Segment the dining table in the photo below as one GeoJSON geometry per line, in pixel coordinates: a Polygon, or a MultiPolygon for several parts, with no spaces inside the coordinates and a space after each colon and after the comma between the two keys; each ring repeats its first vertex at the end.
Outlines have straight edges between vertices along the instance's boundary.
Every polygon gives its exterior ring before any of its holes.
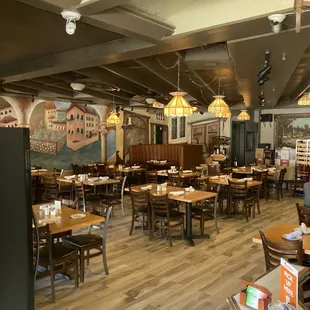
{"type": "Polygon", "coordinates": [[[85,185],[92,186],[96,186],[113,184],[120,183],[120,179],[109,179],[98,177],[94,177],[88,178],[82,181],[81,180],[78,176],[70,178],[66,177],[58,177],[57,180],[59,182],[67,183],[71,183],[74,181],[77,183],[81,183],[81,182],[85,185]]]}
{"type": "MultiPolygon", "coordinates": [[[[186,171],[186,170],[184,171],[180,171],[179,173],[179,177],[182,178],[196,178],[200,176],[201,174],[201,172],[186,171]]],[[[169,177],[168,176],[167,170],[160,170],[158,171],[157,172],[157,176],[165,177],[169,177]]]]}
{"type": "Polygon", "coordinates": [[[31,177],[39,177],[50,176],[59,175],[59,173],[58,172],[50,171],[46,170],[48,169],[37,169],[33,170],[32,168],[31,173],[31,177]]]}
{"type": "Polygon", "coordinates": [[[50,232],[52,235],[55,234],[75,229],[92,225],[97,225],[104,222],[104,218],[100,216],[92,214],[88,212],[84,212],[77,210],[64,206],[61,207],[61,212],[55,215],[54,217],[49,215],[46,216],[43,209],[39,209],[42,204],[37,204],[32,206],[35,217],[39,226],[45,223],[50,223],[50,232]],[[84,217],[75,219],[70,216],[80,214],[86,215],[84,217]]]}
{"type": "MultiPolygon", "coordinates": [[[[232,169],[232,173],[239,174],[247,175],[251,175],[255,172],[253,171],[262,172],[268,169],[261,169],[253,167],[237,167],[232,169]]],[[[273,176],[279,173],[280,171],[278,169],[274,169],[270,168],[268,170],[268,175],[273,176]]]]}
{"type": "Polygon", "coordinates": [[[248,188],[262,185],[262,181],[252,180],[246,179],[248,178],[242,179],[234,178],[227,176],[213,176],[209,177],[202,177],[198,179],[201,180],[208,179],[210,183],[224,186],[229,184],[228,181],[229,180],[232,182],[240,182],[247,181],[247,186],[248,188]]]}
{"type": "Polygon", "coordinates": [[[209,240],[210,236],[209,234],[199,235],[193,235],[192,230],[192,204],[201,201],[209,199],[216,197],[216,192],[209,192],[196,190],[192,191],[188,191],[184,188],[172,186],[164,186],[160,192],[157,189],[158,184],[152,183],[151,184],[147,184],[135,186],[131,187],[132,190],[137,191],[144,191],[146,187],[150,187],[149,192],[153,195],[166,195],[167,193],[169,199],[185,203],[186,223],[185,238],[191,246],[195,245],[194,239],[201,239],[205,238],[209,240]],[[170,192],[184,192],[180,195],[174,195],[170,192]]]}
{"type": "MultiPolygon", "coordinates": [[[[286,223],[280,223],[272,226],[266,229],[262,230],[267,238],[272,241],[277,242],[290,242],[283,238],[283,234],[288,234],[294,231],[294,228],[298,228],[300,224],[286,223]]],[[[310,234],[306,234],[306,235],[303,234],[302,236],[304,253],[310,255],[310,234]]],[[[253,236],[252,240],[254,243],[258,243],[262,244],[262,241],[259,233],[258,233],[253,236]]]]}

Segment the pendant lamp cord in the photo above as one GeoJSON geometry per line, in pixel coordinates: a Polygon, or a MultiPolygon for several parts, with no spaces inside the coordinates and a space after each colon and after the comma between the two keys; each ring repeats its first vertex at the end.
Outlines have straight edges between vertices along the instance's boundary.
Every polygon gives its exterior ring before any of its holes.
{"type": "Polygon", "coordinates": [[[177,83],[178,93],[180,90],[180,57],[178,57],[177,65],[178,69],[177,83]]]}
{"type": "Polygon", "coordinates": [[[218,78],[219,82],[218,87],[218,95],[220,95],[221,81],[219,71],[218,69],[217,75],[218,73],[218,78]]]}

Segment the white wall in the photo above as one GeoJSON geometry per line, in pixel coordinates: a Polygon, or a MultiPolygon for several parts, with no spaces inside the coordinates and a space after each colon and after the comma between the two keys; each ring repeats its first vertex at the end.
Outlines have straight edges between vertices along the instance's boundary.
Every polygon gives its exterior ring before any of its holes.
{"type": "MultiPolygon", "coordinates": [[[[261,123],[260,134],[260,143],[271,143],[271,146],[273,149],[274,145],[274,121],[272,122],[268,123],[261,123]]],[[[306,108],[302,108],[296,107],[297,108],[276,109],[268,109],[262,110],[261,114],[274,114],[272,115],[281,114],[297,114],[310,113],[310,107],[306,108]]]]}

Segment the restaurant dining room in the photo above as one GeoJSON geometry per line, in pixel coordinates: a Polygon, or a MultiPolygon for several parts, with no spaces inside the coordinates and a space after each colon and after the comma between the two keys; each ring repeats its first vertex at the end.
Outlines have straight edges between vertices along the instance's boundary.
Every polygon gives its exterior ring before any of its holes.
{"type": "Polygon", "coordinates": [[[1,268],[0,310],[157,310],[252,310],[283,310],[310,309],[310,1],[184,0],[2,0],[0,14],[0,159],[1,189],[0,246],[1,268]]]}

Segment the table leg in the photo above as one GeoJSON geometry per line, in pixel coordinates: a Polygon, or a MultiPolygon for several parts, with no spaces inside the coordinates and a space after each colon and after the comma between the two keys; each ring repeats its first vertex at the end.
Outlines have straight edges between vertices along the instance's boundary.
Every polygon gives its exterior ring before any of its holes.
{"type": "Polygon", "coordinates": [[[186,203],[186,224],[185,239],[188,241],[189,245],[194,246],[195,244],[196,243],[192,240],[195,239],[209,239],[210,237],[210,235],[209,234],[199,235],[193,235],[192,232],[192,204],[190,203],[186,203]]]}

